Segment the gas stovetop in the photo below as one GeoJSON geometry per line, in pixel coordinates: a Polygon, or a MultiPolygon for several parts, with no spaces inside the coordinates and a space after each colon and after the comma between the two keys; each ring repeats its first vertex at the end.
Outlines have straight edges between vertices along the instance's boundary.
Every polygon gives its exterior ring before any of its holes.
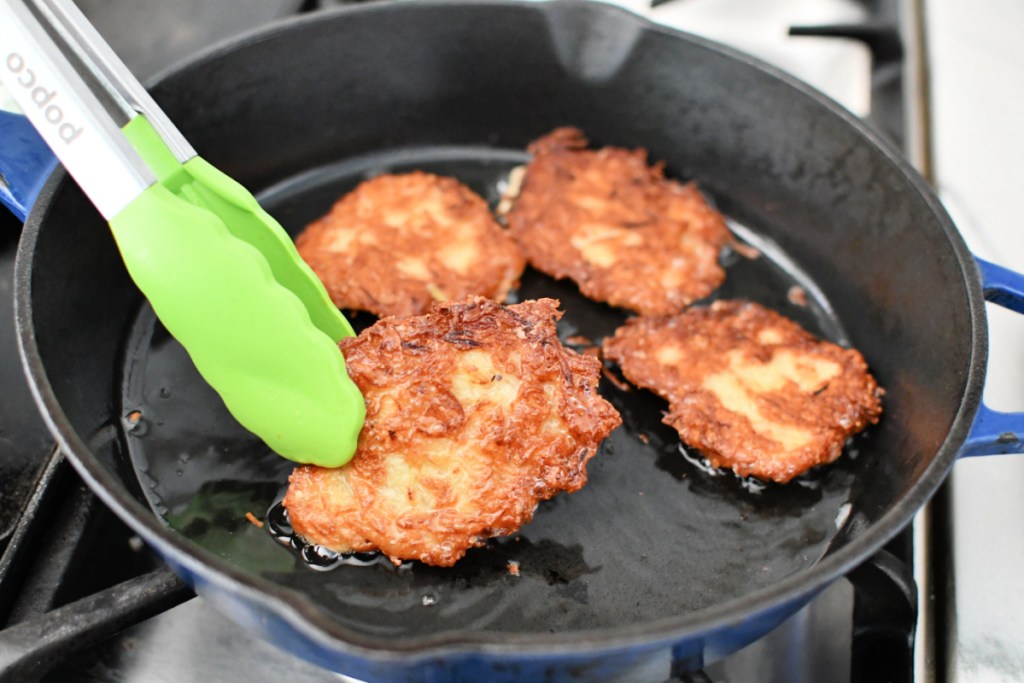
{"type": "MultiPolygon", "coordinates": [[[[83,486],[54,449],[20,372],[12,321],[11,285],[18,224],[6,215],[0,221],[0,379],[5,393],[0,409],[0,562],[0,673],[10,680],[87,681],[298,681],[347,680],[315,667],[249,634],[196,597],[83,486]]],[[[1017,521],[1024,518],[1016,493],[1024,482],[1024,457],[957,465],[953,487],[941,492],[932,511],[848,579],[840,580],[770,635],[739,652],[678,679],[694,681],[833,681],[1024,680],[1024,605],[1014,605],[1016,570],[979,574],[979,563],[992,562],[1024,569],[1024,545],[1017,521]],[[912,579],[916,575],[922,599],[922,622],[912,579]],[[947,592],[948,580],[956,580],[956,593],[947,592]]],[[[733,0],[622,1],[617,2],[661,22],[735,45],[796,74],[868,120],[937,181],[972,246],[981,255],[1024,271],[1024,256],[1000,259],[1014,243],[1003,235],[1022,223],[1020,214],[1000,214],[986,199],[979,203],[955,157],[964,117],[982,110],[962,88],[979,87],[978,78],[944,79],[944,73],[976,75],[955,57],[972,38],[994,52],[993,41],[1008,32],[1007,49],[1016,48],[1013,27],[1024,28],[1024,10],[1011,0],[1001,0],[1009,20],[1001,31],[972,34],[977,15],[949,0],[932,0],[924,4],[898,0],[771,0],[754,5],[733,0]],[[921,77],[922,28],[931,48],[932,116],[921,77]]],[[[244,0],[115,3],[81,0],[80,5],[142,79],[215,40],[298,11],[315,11],[324,2],[264,2],[257,9],[244,0]],[[160,26],[159,40],[139,27],[160,26]]],[[[1006,376],[1024,379],[1024,362],[998,340],[1024,337],[1021,322],[999,315],[993,322],[993,357],[1012,369],[991,386],[1001,408],[1024,408],[1024,396],[1006,376]]],[[[1003,108],[972,128],[971,142],[998,136],[992,118],[1010,125],[1020,118],[1003,108]]],[[[986,176],[970,164],[970,177],[986,176]]]]}

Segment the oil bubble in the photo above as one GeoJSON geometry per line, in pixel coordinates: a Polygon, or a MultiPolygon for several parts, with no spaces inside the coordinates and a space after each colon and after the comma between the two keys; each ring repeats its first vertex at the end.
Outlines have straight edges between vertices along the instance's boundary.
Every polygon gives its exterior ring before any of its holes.
{"type": "Polygon", "coordinates": [[[143,436],[148,432],[149,424],[140,410],[132,410],[125,415],[122,420],[125,431],[133,436],[143,436]]]}

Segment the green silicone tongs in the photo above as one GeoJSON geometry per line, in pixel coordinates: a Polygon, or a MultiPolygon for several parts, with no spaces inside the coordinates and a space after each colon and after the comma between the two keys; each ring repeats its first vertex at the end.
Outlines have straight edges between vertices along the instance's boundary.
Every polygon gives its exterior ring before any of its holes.
{"type": "MultiPolygon", "coordinates": [[[[310,268],[302,261],[287,234],[244,187],[203,161],[77,8],[67,0],[0,0],[0,78],[48,145],[110,225],[127,270],[169,332],[184,346],[204,379],[215,388],[234,417],[280,455],[296,461],[336,468],[352,458],[365,413],[363,398],[347,374],[337,341],[354,333],[310,268]]],[[[74,248],[74,225],[68,225],[68,248],[74,248]]]]}

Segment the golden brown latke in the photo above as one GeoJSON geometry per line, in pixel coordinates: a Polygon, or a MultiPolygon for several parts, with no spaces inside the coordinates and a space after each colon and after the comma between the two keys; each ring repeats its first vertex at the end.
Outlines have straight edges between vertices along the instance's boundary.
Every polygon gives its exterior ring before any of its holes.
{"type": "Polygon", "coordinates": [[[683,442],[699,450],[715,467],[730,467],[737,473],[785,483],[812,467],[837,459],[847,438],[879,420],[883,391],[872,377],[860,352],[817,339],[792,321],[758,304],[740,301],[719,301],[708,307],[693,308],[676,317],[643,317],[631,319],[603,344],[605,357],[617,362],[628,380],[669,400],[669,411],[663,421],[678,430],[683,442]]]}
{"type": "Polygon", "coordinates": [[[617,411],[596,393],[601,363],[562,347],[556,334],[557,300],[544,299],[503,306],[478,298],[458,303],[436,304],[430,314],[404,319],[386,318],[341,345],[349,373],[365,397],[367,414],[354,459],[338,470],[306,465],[294,469],[284,503],[295,531],[309,541],[341,552],[381,550],[395,562],[410,559],[447,567],[488,538],[510,534],[531,520],[537,503],[562,491],[574,492],[587,482],[585,466],[603,440],[621,421],[617,411]]]}
{"type": "Polygon", "coordinates": [[[721,215],[709,206],[693,183],[685,185],[664,178],[663,165],[647,166],[645,150],[608,147],[586,151],[587,141],[582,132],[574,128],[559,128],[529,145],[533,157],[506,219],[511,233],[535,268],[557,278],[572,278],[585,296],[646,314],[670,314],[679,312],[688,304],[712,292],[724,280],[724,271],[718,262],[719,252],[732,239],[721,215]]]}
{"type": "Polygon", "coordinates": [[[410,316],[426,312],[434,301],[458,300],[467,296],[484,296],[501,302],[516,285],[526,263],[518,247],[492,217],[485,201],[456,179],[419,172],[397,175],[383,175],[364,182],[337,202],[328,214],[309,225],[295,240],[299,253],[323,282],[333,302],[340,308],[364,310],[380,315],[410,316]]]}

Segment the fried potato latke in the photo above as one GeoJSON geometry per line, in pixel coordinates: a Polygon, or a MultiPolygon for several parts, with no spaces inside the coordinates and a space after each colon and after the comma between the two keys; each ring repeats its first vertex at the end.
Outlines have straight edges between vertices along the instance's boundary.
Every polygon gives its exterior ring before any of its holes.
{"type": "Polygon", "coordinates": [[[435,304],[430,314],[404,319],[386,318],[341,345],[349,373],[366,398],[367,416],[354,458],[344,467],[333,469],[304,465],[293,470],[284,503],[295,531],[309,541],[340,552],[381,550],[395,563],[411,558],[431,565],[449,566],[488,538],[511,534],[531,520],[537,503],[562,491],[575,492],[587,482],[586,465],[602,441],[621,421],[617,411],[597,393],[601,364],[597,359],[565,349],[556,336],[557,300],[544,299],[506,306],[480,298],[457,303],[435,304]]]}
{"type": "Polygon", "coordinates": [[[523,250],[532,266],[556,278],[572,278],[586,297],[646,314],[673,314],[717,288],[726,276],[718,261],[721,249],[733,239],[721,215],[708,205],[695,185],[664,179],[663,163],[648,167],[646,150],[608,147],[587,151],[587,138],[576,128],[559,128],[528,146],[533,156],[506,219],[511,234],[523,250]]]}
{"type": "Polygon", "coordinates": [[[836,460],[848,438],[879,420],[883,390],[875,383],[860,352],[818,339],[791,320],[758,304],[741,301],[719,301],[708,307],[693,308],[676,317],[643,317],[631,319],[603,344],[604,356],[618,363],[628,380],[669,400],[669,410],[663,421],[678,430],[684,443],[697,449],[716,467],[729,467],[742,476],[750,475],[783,483],[815,466],[836,460]]]}
{"type": "Polygon", "coordinates": [[[340,199],[326,215],[310,224],[295,240],[299,253],[323,282],[333,302],[340,308],[370,311],[378,315],[410,316],[425,313],[435,301],[459,300],[467,296],[484,296],[501,302],[516,285],[526,265],[522,252],[493,218],[485,201],[456,179],[419,172],[397,175],[384,175],[368,180],[340,199]]]}

